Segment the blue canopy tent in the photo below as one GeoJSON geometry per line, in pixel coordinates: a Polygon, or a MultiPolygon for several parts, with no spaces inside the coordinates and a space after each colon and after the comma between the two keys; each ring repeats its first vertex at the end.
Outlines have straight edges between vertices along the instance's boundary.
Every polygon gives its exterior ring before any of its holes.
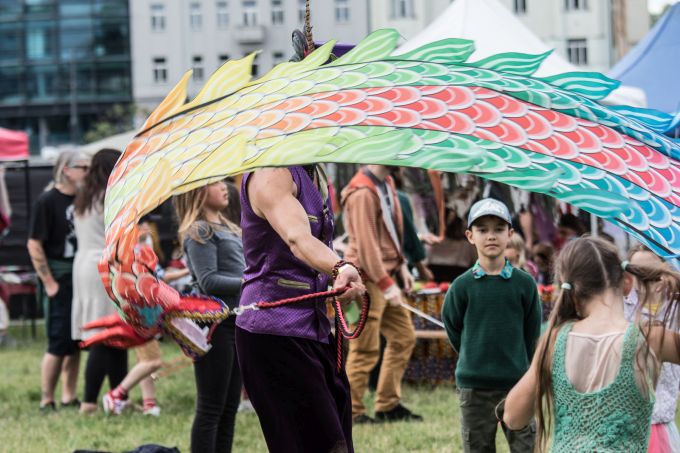
{"type": "Polygon", "coordinates": [[[608,76],[620,80],[623,84],[641,88],[646,94],[648,108],[659,110],[676,116],[669,133],[676,132],[680,122],[680,3],[676,3],[664,14],[644,38],[608,72],[608,76]]]}

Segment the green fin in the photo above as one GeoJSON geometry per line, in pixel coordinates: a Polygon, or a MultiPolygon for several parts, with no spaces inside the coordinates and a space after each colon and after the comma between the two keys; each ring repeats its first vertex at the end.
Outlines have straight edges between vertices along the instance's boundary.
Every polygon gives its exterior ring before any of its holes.
{"type": "Polygon", "coordinates": [[[383,59],[390,56],[396,47],[398,41],[401,37],[397,31],[393,29],[381,29],[372,33],[346,54],[329,64],[329,66],[336,66],[356,63],[360,63],[383,59]]]}
{"type": "Polygon", "coordinates": [[[651,109],[639,108],[627,106],[609,106],[609,109],[613,110],[618,113],[641,123],[648,128],[659,133],[664,133],[670,129],[674,119],[673,116],[657,110],[651,109]]]}
{"type": "Polygon", "coordinates": [[[541,78],[540,79],[552,85],[565,90],[573,92],[594,100],[599,100],[603,99],[620,86],[620,82],[597,72],[570,72],[541,78]]]}
{"type": "Polygon", "coordinates": [[[535,73],[543,62],[552,52],[552,50],[536,55],[512,52],[497,54],[483,59],[471,65],[481,68],[489,69],[500,72],[525,76],[530,76],[535,73]]]}
{"type": "Polygon", "coordinates": [[[414,60],[438,63],[456,63],[465,62],[474,51],[475,46],[473,41],[462,39],[450,38],[432,42],[405,53],[387,58],[389,59],[400,60],[414,60]]]}

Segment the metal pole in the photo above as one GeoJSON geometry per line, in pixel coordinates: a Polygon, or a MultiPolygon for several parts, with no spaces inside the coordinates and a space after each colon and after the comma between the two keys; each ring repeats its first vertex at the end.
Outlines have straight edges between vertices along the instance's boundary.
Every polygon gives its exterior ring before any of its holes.
{"type": "Polygon", "coordinates": [[[73,52],[71,55],[69,67],[70,87],[70,136],[72,144],[77,145],[79,142],[79,133],[77,97],[77,83],[75,59],[73,52]]]}
{"type": "MultiPolygon", "coordinates": [[[[24,162],[24,183],[26,200],[27,212],[31,212],[32,203],[31,188],[30,177],[29,172],[30,174],[30,168],[29,161],[27,158],[24,162]]],[[[31,230],[30,229],[30,215],[26,215],[26,223],[27,231],[31,230]]]]}
{"type": "MultiPolygon", "coordinates": [[[[30,234],[30,212],[32,212],[32,200],[30,176],[30,162],[28,158],[24,162],[24,187],[26,199],[26,209],[27,213],[26,218],[26,227],[27,235],[30,234]]],[[[35,305],[31,311],[31,335],[34,340],[36,337],[36,318],[38,307],[35,305]]],[[[25,306],[23,310],[25,316],[27,311],[25,306]]],[[[24,296],[24,304],[26,300],[24,296]]]]}
{"type": "Polygon", "coordinates": [[[591,213],[590,216],[590,224],[591,234],[594,238],[599,236],[598,225],[598,217],[591,213]]]}
{"type": "Polygon", "coordinates": [[[614,45],[615,41],[614,32],[614,26],[613,7],[612,2],[616,0],[604,0],[605,37],[605,41],[607,48],[607,64],[610,69],[613,65],[614,57],[614,45]]]}

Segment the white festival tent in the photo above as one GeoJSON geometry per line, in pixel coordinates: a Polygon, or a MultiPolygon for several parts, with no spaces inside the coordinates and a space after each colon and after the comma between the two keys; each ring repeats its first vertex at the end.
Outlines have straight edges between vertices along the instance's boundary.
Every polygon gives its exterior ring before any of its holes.
{"type": "Polygon", "coordinates": [[[105,138],[79,147],[79,150],[88,154],[92,155],[103,148],[110,148],[118,150],[122,152],[132,140],[138,132],[137,129],[110,136],[105,138]]]}
{"type": "MultiPolygon", "coordinates": [[[[476,50],[470,58],[471,62],[496,54],[506,52],[518,52],[530,54],[542,54],[552,49],[542,41],[502,4],[496,0],[455,0],[434,22],[400,47],[397,53],[407,52],[430,42],[448,38],[461,38],[475,41],[476,50]]],[[[622,104],[638,107],[646,107],[646,99],[643,91],[635,87],[621,86],[602,102],[614,105],[622,104]]],[[[584,70],[570,63],[554,51],[544,62],[535,75],[539,77],[584,70]]]]}

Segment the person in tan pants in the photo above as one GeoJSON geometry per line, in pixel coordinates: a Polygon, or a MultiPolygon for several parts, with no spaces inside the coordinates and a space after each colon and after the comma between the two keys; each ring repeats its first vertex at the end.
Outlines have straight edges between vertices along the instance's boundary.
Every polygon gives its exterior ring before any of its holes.
{"type": "Polygon", "coordinates": [[[401,249],[403,234],[402,215],[395,188],[387,167],[379,165],[370,165],[361,169],[342,192],[342,203],[345,210],[345,224],[350,241],[344,258],[359,265],[365,272],[368,278],[366,287],[371,299],[371,308],[363,333],[359,338],[350,342],[346,367],[351,389],[353,422],[358,423],[369,423],[402,420],[422,420],[421,416],[415,414],[401,404],[401,381],[415,344],[415,332],[409,312],[402,306],[402,293],[394,278],[399,277],[406,291],[410,290],[413,280],[406,266],[401,249]],[[387,342],[380,371],[375,402],[375,419],[368,416],[363,398],[368,386],[370,373],[380,359],[380,334],[386,338],[387,342]]]}

